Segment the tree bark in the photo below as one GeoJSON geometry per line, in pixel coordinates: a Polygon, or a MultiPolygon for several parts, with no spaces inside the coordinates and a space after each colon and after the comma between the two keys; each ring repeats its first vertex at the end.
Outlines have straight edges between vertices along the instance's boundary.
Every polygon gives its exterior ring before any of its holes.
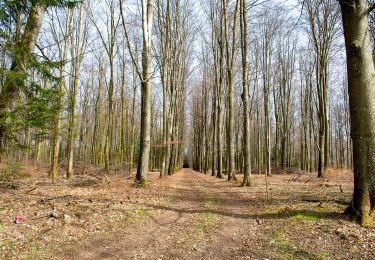
{"type": "Polygon", "coordinates": [[[227,150],[228,172],[228,180],[236,180],[235,171],[234,131],[233,103],[234,96],[233,92],[234,84],[234,73],[235,71],[234,66],[234,62],[236,54],[236,40],[237,18],[238,6],[240,0],[237,0],[234,12],[233,22],[232,29],[232,39],[231,48],[230,50],[229,38],[227,12],[228,0],[224,0],[223,3],[224,10],[225,36],[226,42],[226,46],[225,50],[226,52],[227,72],[226,70],[227,77],[228,99],[228,128],[227,132],[228,146],[227,150]]]}
{"type": "Polygon", "coordinates": [[[141,95],[141,119],[140,142],[140,150],[137,171],[136,178],[136,182],[142,185],[146,182],[148,173],[150,149],[150,139],[151,117],[151,79],[152,75],[151,62],[152,57],[151,48],[153,6],[153,0],[147,0],[147,2],[144,0],[142,2],[142,17],[143,41],[142,64],[143,70],[142,74],[141,95]]]}
{"type": "Polygon", "coordinates": [[[368,13],[374,8],[365,0],[340,0],[344,32],[347,60],[348,85],[350,112],[352,122],[351,129],[351,136],[353,140],[354,170],[354,192],[351,205],[347,208],[346,212],[360,220],[362,225],[375,225],[375,115],[375,95],[374,66],[368,28],[368,13]]]}
{"type": "Polygon", "coordinates": [[[242,186],[246,187],[251,185],[251,171],[250,148],[250,131],[249,108],[248,80],[247,48],[247,24],[246,0],[241,0],[240,10],[240,14],[241,40],[242,62],[242,91],[243,113],[243,130],[244,146],[243,150],[244,160],[244,178],[242,184],[242,186]]]}

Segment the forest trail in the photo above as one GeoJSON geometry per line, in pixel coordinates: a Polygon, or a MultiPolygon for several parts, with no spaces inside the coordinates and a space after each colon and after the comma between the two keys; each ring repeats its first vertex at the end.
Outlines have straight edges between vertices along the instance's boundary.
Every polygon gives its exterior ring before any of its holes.
{"type": "MultiPolygon", "coordinates": [[[[164,186],[167,190],[167,198],[166,203],[155,203],[151,200],[142,204],[143,208],[139,212],[143,219],[134,225],[124,233],[110,234],[110,238],[103,238],[95,241],[86,248],[78,253],[74,258],[79,259],[100,259],[104,258],[125,259],[175,259],[204,259],[221,258],[228,259],[234,256],[251,257],[251,255],[245,254],[249,245],[246,241],[251,236],[255,238],[258,231],[258,225],[256,221],[255,210],[248,201],[242,200],[236,193],[230,190],[234,185],[224,180],[218,180],[208,175],[203,175],[188,169],[183,169],[169,180],[168,186],[164,186]]],[[[252,241],[251,245],[255,246],[257,241],[252,241]]]]}
{"type": "MultiPolygon", "coordinates": [[[[324,184],[316,183],[316,179],[309,176],[281,176],[273,177],[268,185],[271,185],[267,200],[265,189],[264,176],[254,176],[255,187],[248,189],[239,187],[238,183],[229,182],[225,179],[222,180],[187,169],[183,169],[175,175],[164,180],[156,180],[151,186],[150,193],[139,195],[138,208],[135,218],[139,218],[122,232],[111,233],[91,243],[84,249],[80,248],[74,259],[241,259],[283,259],[287,258],[308,259],[351,258],[353,253],[359,250],[354,241],[360,237],[365,238],[360,247],[364,249],[362,256],[375,256],[375,251],[370,244],[374,242],[375,234],[362,231],[365,235],[351,232],[358,229],[354,223],[353,229],[340,229],[341,224],[352,225],[341,213],[345,206],[340,205],[340,198],[343,198],[338,186],[326,180],[324,184]],[[321,203],[304,202],[314,197],[310,192],[316,192],[315,198],[319,198],[320,188],[313,190],[316,186],[325,187],[325,193],[321,195],[321,203]],[[152,198],[165,196],[165,200],[161,202],[152,198]],[[306,190],[298,188],[304,182],[306,190]],[[332,198],[336,198],[336,202],[328,204],[332,198]],[[348,254],[344,247],[350,249],[348,254]]],[[[343,182],[341,186],[349,183],[343,182]]]]}
{"type": "Polygon", "coordinates": [[[134,176],[119,172],[106,179],[91,170],[68,181],[62,178],[51,184],[42,172],[18,183],[17,189],[0,186],[0,230],[0,259],[178,259],[356,259],[375,259],[375,230],[363,228],[346,218],[342,213],[350,199],[352,188],[352,176],[350,172],[330,170],[325,179],[318,179],[312,174],[294,173],[275,175],[268,179],[268,196],[266,194],[265,175],[252,175],[253,186],[248,188],[240,187],[241,175],[236,183],[202,174],[189,169],[184,169],[174,175],[160,179],[157,172],[150,173],[150,183],[145,187],[134,186],[134,176]],[[17,225],[8,220],[17,214],[23,214],[26,219],[24,224],[17,225]],[[57,212],[52,217],[51,209],[57,212]]]}

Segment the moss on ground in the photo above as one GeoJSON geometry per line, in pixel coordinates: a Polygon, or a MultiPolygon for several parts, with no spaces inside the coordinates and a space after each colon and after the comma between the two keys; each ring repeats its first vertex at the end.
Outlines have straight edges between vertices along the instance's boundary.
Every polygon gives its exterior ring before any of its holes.
{"type": "Polygon", "coordinates": [[[282,230],[277,230],[270,235],[262,241],[262,245],[263,249],[269,252],[272,258],[281,259],[319,259],[324,260],[331,259],[331,254],[327,252],[319,251],[320,252],[315,252],[309,248],[304,247],[300,248],[296,245],[288,238],[286,233],[282,230]]]}
{"type": "Polygon", "coordinates": [[[205,212],[200,213],[200,221],[197,226],[198,228],[199,229],[206,233],[208,233],[214,230],[218,223],[219,219],[218,215],[209,210],[203,211],[205,212]]]}
{"type": "Polygon", "coordinates": [[[321,215],[314,212],[296,211],[292,213],[290,217],[291,219],[299,221],[317,221],[321,219],[321,215]]]}
{"type": "Polygon", "coordinates": [[[281,218],[299,221],[317,221],[321,220],[324,216],[325,213],[323,212],[313,210],[297,209],[293,209],[286,207],[288,208],[279,209],[275,209],[265,210],[263,214],[264,217],[270,219],[283,219],[281,218]]]}

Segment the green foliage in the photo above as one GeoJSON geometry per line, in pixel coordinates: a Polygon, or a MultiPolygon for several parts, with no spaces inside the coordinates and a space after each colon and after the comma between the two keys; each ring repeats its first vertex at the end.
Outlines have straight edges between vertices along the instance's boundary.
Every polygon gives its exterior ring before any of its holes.
{"type": "Polygon", "coordinates": [[[24,170],[21,163],[14,161],[8,161],[4,166],[0,173],[0,180],[2,181],[6,181],[8,182],[13,181],[18,179],[22,179],[30,177],[30,175],[26,172],[24,170]]]}
{"type": "Polygon", "coordinates": [[[14,26],[16,18],[16,13],[21,12],[21,18],[23,22],[27,19],[27,15],[29,12],[31,7],[37,5],[50,7],[61,8],[72,8],[76,6],[80,1],[76,0],[72,1],[66,0],[2,0],[0,3],[0,38],[3,48],[3,43],[7,42],[8,44],[12,45],[14,44],[13,40],[15,35],[14,26]]]}
{"type": "Polygon", "coordinates": [[[24,130],[24,129],[35,128],[39,129],[39,133],[42,135],[46,134],[49,130],[52,124],[54,115],[60,108],[60,104],[57,100],[61,97],[62,93],[60,89],[56,87],[50,88],[44,88],[35,82],[31,82],[23,88],[23,96],[14,108],[6,113],[3,117],[0,117],[0,125],[4,127],[5,131],[4,135],[5,139],[8,143],[13,143],[19,147],[17,148],[27,148],[16,142],[18,132],[24,130]]]}
{"type": "Polygon", "coordinates": [[[53,7],[66,7],[71,8],[77,5],[77,4],[82,1],[75,0],[77,1],[58,0],[36,0],[31,2],[35,2],[39,4],[42,4],[53,7]]]}
{"type": "Polygon", "coordinates": [[[31,84],[34,93],[27,96],[25,108],[22,113],[24,118],[27,118],[25,127],[33,127],[38,128],[43,130],[48,129],[53,118],[54,113],[58,108],[57,100],[62,94],[60,90],[56,88],[45,89],[36,84],[31,84]]]}
{"type": "MultiPolygon", "coordinates": [[[[10,62],[4,67],[0,68],[0,78],[5,79],[1,84],[2,93],[16,93],[19,99],[14,102],[11,110],[3,111],[0,117],[0,126],[2,134],[1,138],[3,143],[9,145],[14,145],[20,148],[27,148],[17,143],[17,136],[19,132],[31,128],[37,128],[39,133],[43,135],[49,131],[55,112],[60,110],[61,102],[58,102],[62,94],[60,88],[61,79],[54,74],[63,65],[63,61],[52,61],[43,56],[39,56],[32,54],[22,45],[22,41],[16,41],[15,24],[16,20],[15,16],[16,12],[21,12],[22,27],[24,26],[32,5],[46,5],[49,7],[73,7],[79,1],[47,0],[36,0],[32,1],[22,0],[5,0],[0,5],[0,38],[1,46],[5,52],[10,62]],[[33,77],[29,77],[32,73],[33,77]]],[[[13,97],[9,96],[9,100],[13,101],[13,97]]]]}

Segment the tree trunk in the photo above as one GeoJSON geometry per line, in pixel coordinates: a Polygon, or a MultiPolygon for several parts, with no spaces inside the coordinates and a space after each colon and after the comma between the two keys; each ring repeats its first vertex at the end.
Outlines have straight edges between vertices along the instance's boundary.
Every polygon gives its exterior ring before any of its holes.
{"type": "MultiPolygon", "coordinates": [[[[60,117],[61,115],[61,111],[63,107],[63,93],[60,93],[61,96],[59,96],[57,102],[58,102],[57,107],[58,108],[54,115],[53,122],[54,123],[52,131],[51,140],[52,144],[51,149],[51,164],[49,172],[49,177],[52,179],[56,178],[58,173],[57,168],[58,170],[58,161],[60,146],[60,141],[59,139],[61,123],[60,117]]],[[[66,26],[64,38],[64,47],[62,57],[64,63],[67,59],[68,52],[69,46],[69,37],[72,27],[72,22],[73,9],[69,9],[66,21],[66,26]]],[[[62,78],[64,75],[64,70],[65,66],[63,64],[60,69],[60,77],[62,78]]],[[[60,91],[63,92],[64,90],[63,86],[64,80],[59,87],[60,91]]]]}
{"type": "Polygon", "coordinates": [[[375,225],[375,158],[374,154],[375,150],[375,95],[374,66],[368,28],[368,13],[373,7],[365,0],[341,0],[340,3],[342,15],[347,59],[348,85],[350,112],[352,122],[351,131],[353,142],[354,168],[354,192],[352,202],[346,211],[349,214],[359,219],[363,225],[375,225]]]}
{"type": "Polygon", "coordinates": [[[149,163],[150,145],[150,139],[151,117],[151,83],[152,71],[151,67],[152,63],[151,43],[152,31],[152,18],[153,0],[147,0],[147,4],[145,1],[142,1],[143,42],[142,63],[143,70],[142,74],[141,95],[141,119],[140,142],[140,152],[139,156],[137,172],[136,177],[136,182],[142,185],[146,183],[148,172],[149,163]]]}
{"type": "Polygon", "coordinates": [[[76,57],[75,61],[73,65],[73,80],[71,88],[69,109],[70,111],[69,125],[68,136],[68,167],[66,175],[67,179],[71,177],[73,173],[74,157],[75,144],[76,126],[75,127],[76,98],[78,90],[78,82],[82,57],[81,58],[82,50],[83,24],[83,3],[80,4],[79,19],[78,36],[76,50],[76,57]]]}
{"type": "Polygon", "coordinates": [[[225,33],[224,31],[226,42],[226,48],[227,76],[228,98],[228,127],[227,132],[228,146],[227,150],[228,172],[228,180],[236,180],[235,171],[235,162],[234,135],[233,137],[234,131],[233,102],[234,96],[233,90],[234,86],[234,61],[236,53],[236,40],[237,16],[239,1],[241,0],[237,0],[234,12],[233,22],[232,29],[232,38],[231,49],[230,51],[229,37],[227,16],[227,12],[228,0],[223,1],[224,13],[225,33]]]}
{"type": "Polygon", "coordinates": [[[248,75],[247,52],[247,29],[246,0],[241,0],[240,10],[240,14],[241,40],[242,62],[242,91],[243,113],[243,130],[244,146],[243,150],[244,160],[244,177],[243,181],[242,186],[246,187],[251,185],[251,171],[250,148],[250,131],[249,108],[248,79],[248,75]]]}

